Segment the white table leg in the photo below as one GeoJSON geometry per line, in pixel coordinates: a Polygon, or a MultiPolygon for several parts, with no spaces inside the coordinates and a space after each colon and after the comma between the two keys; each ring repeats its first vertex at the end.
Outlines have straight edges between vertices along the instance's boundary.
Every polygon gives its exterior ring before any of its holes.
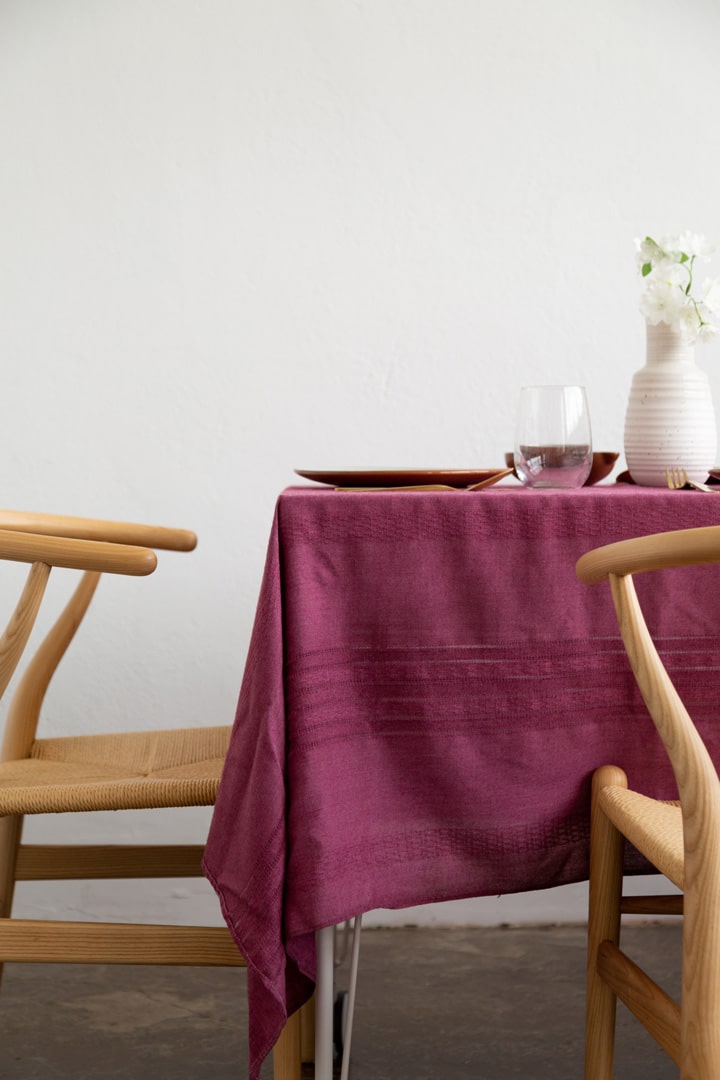
{"type": "Polygon", "coordinates": [[[315,1080],[332,1080],[333,1070],[333,1016],[334,994],[334,950],[335,928],[331,925],[316,932],[317,968],[316,995],[315,1065],[315,1080]]]}
{"type": "Polygon", "coordinates": [[[362,915],[355,917],[354,926],[348,1000],[347,1020],[343,1034],[343,1051],[341,1065],[340,1080],[349,1080],[349,1073],[353,1025],[358,974],[360,939],[362,920],[362,915]]]}

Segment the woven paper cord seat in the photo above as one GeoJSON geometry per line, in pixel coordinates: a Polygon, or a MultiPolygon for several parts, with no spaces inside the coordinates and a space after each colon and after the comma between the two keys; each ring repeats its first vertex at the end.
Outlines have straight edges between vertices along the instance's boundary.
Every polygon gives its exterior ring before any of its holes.
{"type": "Polygon", "coordinates": [[[38,740],[33,743],[30,758],[0,763],[0,814],[60,813],[74,811],[136,809],[178,806],[213,805],[229,738],[229,727],[224,727],[185,729],[38,740]]]}
{"type": "Polygon", "coordinates": [[[585,1080],[612,1080],[616,1002],[620,998],[679,1067],[683,1080],[716,1080],[720,1075],[720,870],[720,784],[714,765],[656,650],[634,589],[633,574],[720,561],[720,526],[669,532],[627,540],[586,553],[577,564],[578,577],[589,583],[609,580],[624,645],[640,691],[670,760],[680,798],[677,804],[661,802],[629,789],[621,763],[601,767],[594,774],[592,792],[585,1068],[585,1080]],[[621,914],[681,914],[683,918],[682,993],[679,1005],[620,949],[621,914]],[[626,898],[622,894],[623,848],[626,837],[685,894],[626,898]]]}

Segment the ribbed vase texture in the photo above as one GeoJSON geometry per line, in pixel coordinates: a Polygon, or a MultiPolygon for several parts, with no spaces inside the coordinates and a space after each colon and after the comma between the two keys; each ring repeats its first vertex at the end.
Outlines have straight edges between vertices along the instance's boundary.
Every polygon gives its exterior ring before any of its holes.
{"type": "Polygon", "coordinates": [[[647,324],[647,345],[646,364],[633,377],[625,419],[624,448],[629,472],[636,483],[646,486],[667,487],[666,468],[685,468],[690,479],[703,482],[716,461],[717,435],[715,416],[708,376],[695,364],[694,347],[685,343],[680,335],[664,323],[656,325],[647,324]]]}

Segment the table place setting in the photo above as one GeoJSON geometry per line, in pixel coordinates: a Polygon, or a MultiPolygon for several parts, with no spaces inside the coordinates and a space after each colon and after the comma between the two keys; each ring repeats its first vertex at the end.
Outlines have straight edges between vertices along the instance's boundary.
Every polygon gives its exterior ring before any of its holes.
{"type": "Polygon", "coordinates": [[[619,456],[618,452],[594,452],[592,448],[589,411],[585,390],[582,386],[525,386],[521,390],[514,451],[505,455],[505,467],[481,469],[391,469],[353,468],[317,470],[295,468],[296,475],[345,493],[482,491],[512,476],[525,487],[543,489],[569,489],[595,484],[609,476],[619,456]]]}
{"type": "Polygon", "coordinates": [[[380,469],[358,468],[314,470],[294,469],[296,474],[308,480],[333,487],[335,491],[360,493],[478,491],[491,487],[511,476],[520,481],[524,487],[544,489],[570,489],[596,483],[609,476],[620,454],[614,452],[593,452],[587,399],[583,386],[524,386],[521,391],[514,451],[505,455],[505,467],[482,469],[380,469]]]}
{"type": "Polygon", "coordinates": [[[294,469],[295,473],[303,478],[334,487],[335,491],[346,492],[454,491],[478,491],[495,484],[513,473],[513,467],[488,469],[434,469],[430,470],[416,469],[360,469],[314,470],[294,469]]]}

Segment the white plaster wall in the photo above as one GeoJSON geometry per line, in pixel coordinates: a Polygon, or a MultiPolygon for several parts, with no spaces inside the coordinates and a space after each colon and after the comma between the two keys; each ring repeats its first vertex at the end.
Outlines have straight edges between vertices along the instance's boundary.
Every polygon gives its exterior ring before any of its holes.
{"type": "MultiPolygon", "coordinates": [[[[625,397],[644,350],[632,237],[691,227],[720,242],[720,144],[716,136],[720,10],[711,0],[610,0],[594,5],[554,0],[195,0],[3,0],[0,10],[0,333],[2,392],[0,500],[5,506],[178,524],[198,530],[201,544],[192,556],[166,555],[149,581],[106,581],[89,625],[57,684],[46,724],[55,732],[139,726],[229,722],[233,716],[276,493],[293,480],[292,468],[337,465],[490,466],[511,446],[516,391],[527,381],[581,381],[588,387],[597,449],[621,449],[625,397]]],[[[22,909],[114,915],[122,894],[143,914],[152,889],[133,884],[22,888],[22,909]]],[[[470,921],[582,916],[582,888],[530,897],[466,902],[416,917],[470,921]]],[[[200,920],[218,915],[207,885],[198,882],[156,895],[159,916],[200,920]]],[[[160,826],[136,814],[120,835],[205,836],[206,813],[162,814],[160,826]]],[[[101,840],[118,820],[72,820],[78,836],[101,840]]],[[[718,396],[720,345],[700,352],[718,396]]],[[[31,835],[53,835],[54,823],[32,822],[31,835]]]]}

